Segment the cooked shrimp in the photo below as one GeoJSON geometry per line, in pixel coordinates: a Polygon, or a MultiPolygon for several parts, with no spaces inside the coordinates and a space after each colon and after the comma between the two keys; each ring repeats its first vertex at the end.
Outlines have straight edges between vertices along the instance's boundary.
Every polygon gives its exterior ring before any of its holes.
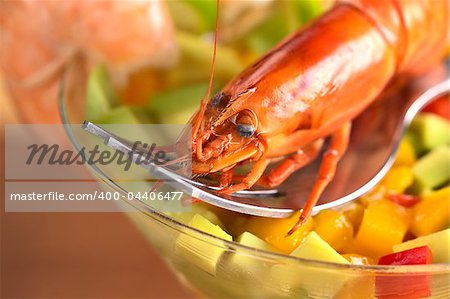
{"type": "Polygon", "coordinates": [[[105,63],[115,76],[122,79],[131,72],[143,67],[166,68],[175,64],[178,56],[173,25],[165,5],[162,1],[16,1],[0,3],[0,32],[2,41],[0,45],[0,62],[6,83],[25,121],[50,123],[59,122],[57,108],[57,82],[63,67],[75,54],[80,53],[88,63],[105,63]]]}

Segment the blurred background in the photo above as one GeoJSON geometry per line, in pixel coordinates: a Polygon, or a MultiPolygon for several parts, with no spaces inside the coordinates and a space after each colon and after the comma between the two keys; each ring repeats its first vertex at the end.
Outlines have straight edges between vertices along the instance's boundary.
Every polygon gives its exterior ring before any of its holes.
{"type": "MultiPolygon", "coordinates": [[[[84,101],[74,102],[79,118],[101,123],[185,123],[194,112],[206,90],[211,62],[216,15],[216,1],[168,1],[1,1],[0,6],[0,92],[1,124],[22,123],[60,123],[65,112],[58,108],[58,90],[65,67],[74,60],[84,71],[87,86],[84,101]]],[[[1,298],[8,298],[113,298],[191,298],[197,295],[184,288],[126,217],[119,213],[4,213],[4,184],[1,184],[1,298]]],[[[218,89],[288,34],[325,10],[333,1],[309,0],[285,1],[264,0],[256,1],[224,1],[220,6],[219,33],[214,90],[218,89]]],[[[4,165],[3,145],[4,141],[2,128],[0,163],[4,165]]],[[[4,182],[4,167],[1,166],[1,177],[4,182]]]]}

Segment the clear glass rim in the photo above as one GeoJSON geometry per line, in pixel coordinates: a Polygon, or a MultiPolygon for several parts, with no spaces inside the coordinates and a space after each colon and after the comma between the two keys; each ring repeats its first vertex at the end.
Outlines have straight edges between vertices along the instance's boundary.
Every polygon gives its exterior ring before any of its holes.
{"type": "MultiPolygon", "coordinates": [[[[422,265],[395,265],[391,266],[379,265],[359,265],[345,264],[305,259],[285,254],[262,250],[247,246],[234,241],[228,241],[208,233],[189,226],[171,217],[144,204],[132,204],[127,201],[123,201],[127,204],[135,208],[137,212],[143,213],[164,225],[195,238],[209,243],[214,246],[219,247],[218,241],[222,243],[226,249],[234,248],[237,251],[243,251],[252,256],[256,256],[260,258],[284,260],[306,266],[327,269],[348,270],[372,273],[371,272],[390,274],[421,274],[425,273],[430,274],[446,274],[450,273],[450,263],[438,263],[422,265]]],[[[70,69],[70,64],[65,67],[60,83],[58,95],[58,107],[63,126],[73,146],[79,151],[81,147],[71,129],[71,125],[76,124],[70,121],[66,108],[64,95],[66,74],[70,69]]],[[[89,165],[99,180],[106,184],[111,188],[119,192],[127,193],[126,191],[118,185],[95,165],[89,165]]]]}

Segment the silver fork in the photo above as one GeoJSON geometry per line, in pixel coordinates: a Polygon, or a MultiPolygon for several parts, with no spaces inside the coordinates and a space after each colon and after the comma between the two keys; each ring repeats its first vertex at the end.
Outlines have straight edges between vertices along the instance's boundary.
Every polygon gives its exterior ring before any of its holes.
{"type": "MultiPolygon", "coordinates": [[[[450,80],[446,80],[433,86],[418,96],[407,96],[390,99],[379,100],[373,104],[354,120],[350,145],[344,157],[340,162],[334,178],[313,210],[313,214],[325,209],[336,208],[352,201],[363,195],[373,188],[384,176],[393,164],[401,138],[414,117],[423,107],[438,98],[450,94],[450,80]]],[[[278,218],[287,217],[302,208],[308,196],[310,189],[314,183],[320,162],[320,158],[318,160],[290,176],[288,180],[276,189],[240,191],[232,195],[224,195],[217,192],[219,188],[202,183],[180,175],[168,168],[149,163],[139,165],[145,167],[153,176],[166,180],[176,188],[205,202],[226,209],[250,215],[278,218]]],[[[132,142],[107,131],[99,126],[87,121],[83,124],[83,129],[94,135],[102,138],[107,146],[131,156],[134,162],[142,153],[132,149],[132,142]]]]}

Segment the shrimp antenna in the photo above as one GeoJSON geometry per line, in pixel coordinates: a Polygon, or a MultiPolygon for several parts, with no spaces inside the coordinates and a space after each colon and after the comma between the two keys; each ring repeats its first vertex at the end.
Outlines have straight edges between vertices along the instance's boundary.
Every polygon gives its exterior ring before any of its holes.
{"type": "Polygon", "coordinates": [[[211,95],[213,80],[215,71],[215,67],[217,47],[218,40],[219,24],[219,16],[220,0],[216,0],[216,13],[215,28],[214,43],[213,50],[212,63],[209,78],[209,82],[207,90],[204,98],[202,99],[200,108],[195,121],[193,129],[193,133],[194,141],[200,127],[202,118],[205,112],[207,103],[211,95]]]}

